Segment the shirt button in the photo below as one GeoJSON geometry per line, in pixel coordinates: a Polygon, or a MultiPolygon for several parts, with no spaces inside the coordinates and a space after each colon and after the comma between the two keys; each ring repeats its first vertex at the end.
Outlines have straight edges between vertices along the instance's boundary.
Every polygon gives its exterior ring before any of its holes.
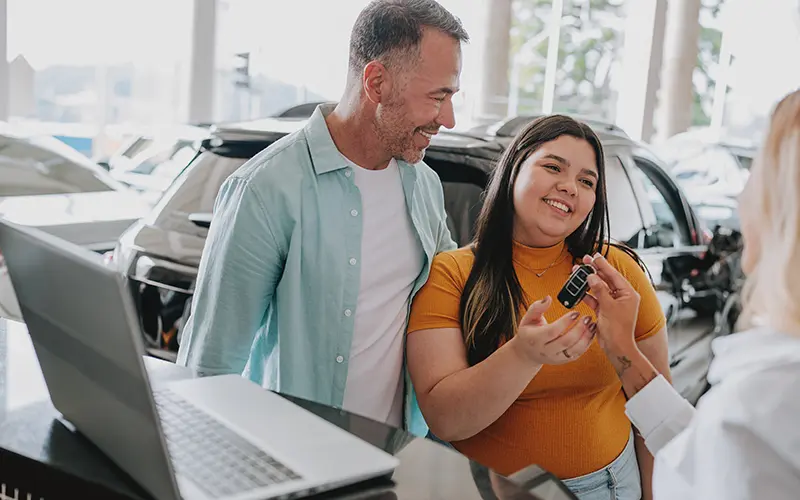
{"type": "Polygon", "coordinates": [[[357,261],[355,258],[351,258],[349,261],[349,264],[352,265],[356,265],[357,261]]]}
{"type": "Polygon", "coordinates": [[[340,355],[336,357],[336,362],[339,363],[343,363],[344,359],[344,357],[340,355]]]}
{"type": "Polygon", "coordinates": [[[350,177],[352,174],[352,173],[349,169],[345,171],[345,175],[346,177],[350,177]]]}
{"type": "Polygon", "coordinates": [[[349,309],[346,309],[344,312],[345,316],[350,317],[352,313],[353,312],[349,309]]]}
{"type": "Polygon", "coordinates": [[[350,214],[352,215],[350,216],[356,217],[358,215],[358,211],[356,209],[352,209],[354,210],[351,210],[350,214]]]}

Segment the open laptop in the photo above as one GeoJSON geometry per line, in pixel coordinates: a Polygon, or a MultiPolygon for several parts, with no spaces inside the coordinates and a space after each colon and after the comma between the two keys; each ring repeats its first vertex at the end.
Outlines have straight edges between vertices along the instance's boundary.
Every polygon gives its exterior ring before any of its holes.
{"type": "Polygon", "coordinates": [[[0,246],[54,406],[74,426],[157,499],[225,499],[238,500],[301,496],[391,473],[399,460],[239,375],[226,375],[184,380],[151,386],[144,364],[144,349],[134,305],[126,287],[126,279],[117,271],[106,266],[98,254],[32,228],[21,227],[0,219],[0,246]]]}

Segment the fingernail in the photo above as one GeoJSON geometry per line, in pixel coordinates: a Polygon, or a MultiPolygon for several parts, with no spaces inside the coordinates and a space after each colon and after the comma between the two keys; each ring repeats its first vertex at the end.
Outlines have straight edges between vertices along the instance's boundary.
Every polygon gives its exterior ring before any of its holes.
{"type": "Polygon", "coordinates": [[[569,315],[570,319],[574,320],[578,318],[580,314],[578,311],[574,311],[569,315]]]}
{"type": "Polygon", "coordinates": [[[597,325],[598,324],[594,323],[589,327],[589,330],[593,333],[595,333],[597,329],[597,325]]]}
{"type": "Polygon", "coordinates": [[[588,315],[587,317],[584,318],[583,323],[587,325],[590,323],[591,319],[588,315]]]}

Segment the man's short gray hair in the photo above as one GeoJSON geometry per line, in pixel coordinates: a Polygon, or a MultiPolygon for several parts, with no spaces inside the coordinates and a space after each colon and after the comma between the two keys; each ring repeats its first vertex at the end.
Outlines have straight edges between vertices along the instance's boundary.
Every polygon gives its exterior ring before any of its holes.
{"type": "Polygon", "coordinates": [[[469,42],[469,37],[460,20],[435,0],[374,0],[361,11],[353,27],[350,42],[349,62],[350,70],[359,74],[370,61],[378,60],[388,65],[399,56],[418,56],[420,43],[423,35],[423,29],[427,27],[438,30],[461,42],[469,42]]]}

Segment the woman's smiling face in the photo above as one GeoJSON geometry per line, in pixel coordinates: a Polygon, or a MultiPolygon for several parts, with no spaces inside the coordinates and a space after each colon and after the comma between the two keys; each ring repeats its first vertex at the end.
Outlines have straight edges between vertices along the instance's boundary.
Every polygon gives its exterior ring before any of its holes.
{"type": "Polygon", "coordinates": [[[587,141],[563,134],[556,139],[542,144],[521,166],[513,187],[515,219],[514,224],[514,237],[519,242],[532,247],[547,247],[560,243],[581,226],[591,212],[595,204],[598,179],[597,159],[594,150],[587,141]]]}

